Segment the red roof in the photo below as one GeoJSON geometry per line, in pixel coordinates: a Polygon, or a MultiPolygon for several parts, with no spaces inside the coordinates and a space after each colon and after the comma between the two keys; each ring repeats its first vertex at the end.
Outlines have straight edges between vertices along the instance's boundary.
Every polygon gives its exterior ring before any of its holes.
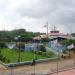
{"type": "Polygon", "coordinates": [[[49,33],[50,36],[61,36],[59,35],[64,36],[66,35],[62,33],[49,33]]]}
{"type": "Polygon", "coordinates": [[[52,36],[65,36],[67,34],[61,33],[59,32],[61,31],[56,30],[54,31],[50,31],[49,35],[52,36]]]}

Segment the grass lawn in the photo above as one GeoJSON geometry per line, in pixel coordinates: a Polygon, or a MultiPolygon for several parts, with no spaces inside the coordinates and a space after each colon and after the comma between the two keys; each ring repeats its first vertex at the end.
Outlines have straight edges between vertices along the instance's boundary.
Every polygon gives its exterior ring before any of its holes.
{"type": "MultiPolygon", "coordinates": [[[[3,48],[5,49],[0,49],[1,51],[1,55],[2,53],[3,57],[5,57],[10,60],[11,64],[12,63],[18,62],[19,52],[18,52],[13,49],[3,48]]],[[[23,61],[29,61],[33,60],[34,56],[33,52],[29,51],[24,51],[20,53],[20,60],[23,61]]],[[[41,55],[37,55],[37,59],[44,59],[48,57],[41,55]]],[[[5,63],[7,63],[6,61],[5,63]]]]}

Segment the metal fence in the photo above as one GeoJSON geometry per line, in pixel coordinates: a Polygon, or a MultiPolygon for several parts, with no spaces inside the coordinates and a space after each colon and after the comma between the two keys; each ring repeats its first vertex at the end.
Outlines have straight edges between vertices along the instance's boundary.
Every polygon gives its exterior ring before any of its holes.
{"type": "MultiPolygon", "coordinates": [[[[55,68],[49,69],[52,71],[47,73],[41,73],[43,72],[39,73],[34,72],[36,73],[28,73],[24,72],[22,73],[23,72],[19,73],[21,72],[17,73],[19,72],[14,72],[14,70],[10,68],[9,70],[8,68],[9,71],[5,73],[1,73],[0,71],[0,75],[46,75],[50,74],[50,75],[54,73],[57,73],[57,67],[55,68]]],[[[69,64],[60,66],[58,66],[58,72],[59,72],[71,69],[75,69],[75,64],[73,63],[69,64]]],[[[35,70],[36,70],[36,69],[35,68],[35,70]]]]}

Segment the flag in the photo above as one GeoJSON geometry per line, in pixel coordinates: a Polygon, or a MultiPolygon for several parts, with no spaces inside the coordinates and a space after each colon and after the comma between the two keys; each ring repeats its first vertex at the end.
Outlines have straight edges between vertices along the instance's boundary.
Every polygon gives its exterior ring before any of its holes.
{"type": "Polygon", "coordinates": [[[48,27],[48,22],[43,26],[44,27],[48,27]]]}
{"type": "Polygon", "coordinates": [[[45,27],[47,27],[47,25],[42,26],[45,27]]]}

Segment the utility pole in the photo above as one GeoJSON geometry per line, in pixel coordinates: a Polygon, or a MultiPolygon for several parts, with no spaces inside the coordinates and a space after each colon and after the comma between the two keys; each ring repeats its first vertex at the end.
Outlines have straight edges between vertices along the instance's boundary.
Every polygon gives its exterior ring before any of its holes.
{"type": "Polygon", "coordinates": [[[58,49],[58,53],[57,62],[57,75],[58,75],[59,71],[59,51],[58,49]]]}
{"type": "Polygon", "coordinates": [[[47,39],[48,37],[48,21],[47,23],[47,39]]]}
{"type": "Polygon", "coordinates": [[[47,21],[46,25],[42,26],[45,27],[47,29],[46,34],[48,39],[48,23],[47,21]]]}
{"type": "Polygon", "coordinates": [[[56,30],[56,26],[55,25],[53,30],[55,31],[56,30]]]}
{"type": "Polygon", "coordinates": [[[13,65],[8,66],[10,67],[10,75],[13,75],[13,70],[12,72],[13,68],[13,65]]]}
{"type": "Polygon", "coordinates": [[[18,58],[18,62],[20,62],[20,53],[21,51],[20,49],[21,45],[20,47],[21,42],[20,38],[21,40],[21,36],[18,36],[19,45],[19,49],[18,53],[19,51],[18,58]]]}

